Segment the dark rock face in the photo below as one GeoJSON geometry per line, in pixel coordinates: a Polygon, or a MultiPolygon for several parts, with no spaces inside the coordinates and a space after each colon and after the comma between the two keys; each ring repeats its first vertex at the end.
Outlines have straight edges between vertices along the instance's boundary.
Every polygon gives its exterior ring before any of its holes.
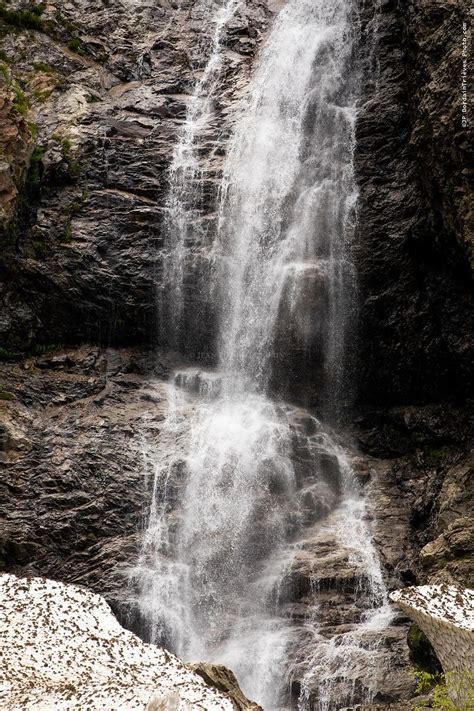
{"type": "Polygon", "coordinates": [[[356,432],[359,448],[371,454],[366,458],[372,474],[367,485],[367,495],[374,509],[375,540],[380,550],[385,569],[394,588],[402,584],[450,582],[472,587],[474,580],[474,569],[472,551],[473,532],[469,514],[473,507],[472,424],[463,409],[430,406],[395,409],[377,413],[358,419],[356,432]]]}
{"type": "Polygon", "coordinates": [[[0,403],[1,412],[2,514],[1,555],[4,569],[25,575],[40,575],[84,585],[104,595],[116,609],[127,595],[127,580],[130,573],[130,561],[136,558],[141,518],[148,496],[141,469],[140,441],[134,436],[147,412],[156,424],[162,419],[159,393],[149,391],[143,372],[154,368],[158,374],[165,374],[167,365],[157,357],[131,351],[102,351],[92,346],[29,359],[18,365],[0,365],[2,383],[6,383],[13,399],[0,403]]]}
{"type": "MultiPolygon", "coordinates": [[[[214,28],[208,21],[216,3],[182,3],[174,9],[168,3],[144,2],[94,3],[83,0],[79,3],[49,3],[41,16],[43,32],[17,27],[0,20],[3,49],[8,60],[5,79],[0,75],[0,94],[5,108],[12,91],[22,85],[25,106],[21,109],[30,123],[30,136],[20,113],[13,111],[25,143],[36,141],[35,189],[27,203],[17,205],[17,221],[10,225],[13,236],[1,238],[3,247],[0,259],[0,293],[3,307],[0,322],[0,344],[11,351],[25,351],[33,344],[97,342],[108,344],[150,343],[160,330],[156,317],[155,283],[160,281],[163,212],[167,187],[167,172],[181,123],[214,28]]],[[[225,81],[219,100],[220,123],[202,137],[201,152],[214,149],[217,135],[225,132],[228,108],[246,75],[269,11],[263,2],[240,8],[228,30],[225,81]]],[[[9,165],[11,186],[5,186],[10,216],[16,183],[20,182],[26,149],[21,149],[9,165]]],[[[204,211],[210,206],[217,187],[215,166],[211,164],[203,175],[204,211]]],[[[188,306],[191,320],[197,305],[188,306]]],[[[23,6],[21,2],[12,2],[12,8],[23,6]]],[[[202,343],[193,349],[204,350],[202,343]]]]}
{"type": "MultiPolygon", "coordinates": [[[[112,12],[109,5],[82,0],[79,4],[49,3],[41,18],[44,32],[1,24],[7,82],[1,77],[5,111],[12,94],[21,85],[30,107],[13,118],[20,127],[17,160],[9,160],[4,198],[10,218],[15,194],[25,177],[25,161],[37,145],[26,186],[27,198],[17,205],[17,217],[4,236],[0,264],[0,345],[11,351],[25,351],[33,344],[94,342],[120,344],[155,342],[161,331],[155,308],[155,284],[160,282],[167,169],[193,87],[209,45],[212,28],[205,24],[214,4],[181,3],[178,9],[163,3],[118,3],[112,12]]],[[[407,1],[400,5],[385,1],[376,12],[371,4],[361,3],[361,20],[369,61],[357,127],[356,171],[360,188],[359,227],[354,246],[359,286],[360,311],[357,380],[360,405],[462,400],[472,383],[472,303],[468,243],[467,132],[461,125],[460,73],[463,6],[431,1],[415,4],[407,1]]],[[[255,2],[240,8],[225,37],[225,66],[215,122],[203,134],[197,151],[209,155],[228,130],[235,98],[243,92],[256,50],[274,6],[255,2]]],[[[202,308],[199,284],[188,283],[185,296],[186,350],[201,360],[213,360],[212,316],[202,308]]],[[[308,401],[316,399],[319,364],[302,368],[297,343],[287,361],[295,397],[308,401]]],[[[219,150],[202,172],[202,221],[212,230],[215,194],[221,167],[219,150]]]]}
{"type": "Polygon", "coordinates": [[[461,124],[461,82],[462,20],[467,18],[467,6],[427,0],[421,3],[404,2],[400,3],[383,2],[375,19],[374,74],[364,90],[365,99],[358,119],[356,165],[360,190],[358,235],[355,241],[355,254],[359,276],[360,310],[359,400],[363,403],[393,404],[435,401],[441,399],[462,401],[472,384],[472,297],[470,260],[467,159],[468,132],[461,124]]]}
{"type": "MultiPolygon", "coordinates": [[[[13,27],[0,20],[0,41],[8,60],[0,77],[1,158],[0,163],[0,346],[9,360],[0,363],[0,454],[4,477],[2,548],[3,568],[22,575],[38,574],[87,586],[104,595],[123,619],[129,603],[130,562],[138,553],[142,515],[150,494],[142,475],[140,444],[135,436],[146,413],[158,437],[165,399],[162,385],[179,356],[147,351],[161,329],[155,315],[155,283],[160,281],[163,218],[169,162],[209,37],[203,30],[207,12],[193,2],[93,2],[48,2],[42,31],[13,27]],[[30,351],[36,344],[76,344],[15,361],[11,355],[30,351]],[[31,107],[22,108],[20,87],[31,107]]],[[[371,504],[371,523],[390,589],[408,584],[445,581],[472,585],[472,461],[468,458],[472,431],[465,399],[472,382],[472,308],[468,243],[467,132],[461,125],[460,59],[464,6],[444,0],[386,1],[375,14],[372,4],[361,3],[362,28],[371,39],[374,74],[366,79],[357,130],[356,170],[360,188],[359,225],[354,246],[359,285],[358,408],[351,431],[361,453],[357,474],[371,504]]],[[[327,594],[324,610],[327,635],[354,620],[351,591],[358,583],[345,552],[320,535],[296,562],[287,612],[299,623],[311,600],[311,582],[315,559],[327,594]]],[[[242,7],[227,33],[224,80],[218,108],[219,122],[204,135],[199,149],[208,156],[216,146],[216,132],[227,133],[236,97],[244,90],[254,55],[275,6],[255,0],[242,7]]],[[[408,698],[406,622],[398,618],[382,640],[394,662],[391,675],[380,682],[380,702],[408,698]]],[[[190,341],[184,346],[202,361],[209,357],[208,330],[196,318],[199,294],[190,283],[185,306],[190,341]]],[[[221,154],[215,153],[201,177],[204,197],[202,219],[212,225],[215,215],[210,212],[221,168],[221,154]]],[[[313,402],[318,363],[300,371],[301,354],[294,348],[299,380],[291,379],[292,397],[313,402]]],[[[308,501],[308,524],[315,513],[315,501],[308,501]]],[[[11,8],[27,6],[15,0],[11,8]]]]}

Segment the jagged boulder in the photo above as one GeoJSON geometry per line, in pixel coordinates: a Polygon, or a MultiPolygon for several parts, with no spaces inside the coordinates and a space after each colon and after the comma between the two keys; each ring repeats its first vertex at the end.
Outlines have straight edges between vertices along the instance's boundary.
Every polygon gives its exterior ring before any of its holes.
{"type": "Polygon", "coordinates": [[[224,693],[228,694],[231,698],[235,711],[263,711],[261,706],[248,700],[240,689],[238,682],[233,672],[223,665],[206,663],[206,662],[192,663],[190,667],[211,686],[224,693]]]}

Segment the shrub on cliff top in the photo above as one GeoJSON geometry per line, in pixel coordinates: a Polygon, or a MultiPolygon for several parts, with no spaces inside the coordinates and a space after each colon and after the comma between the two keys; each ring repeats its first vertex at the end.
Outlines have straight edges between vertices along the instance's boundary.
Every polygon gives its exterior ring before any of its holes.
{"type": "Polygon", "coordinates": [[[11,10],[6,7],[5,3],[0,2],[0,19],[1,19],[8,24],[20,28],[31,29],[45,32],[47,28],[46,23],[42,20],[41,15],[45,8],[44,3],[33,4],[26,10],[11,10]]]}

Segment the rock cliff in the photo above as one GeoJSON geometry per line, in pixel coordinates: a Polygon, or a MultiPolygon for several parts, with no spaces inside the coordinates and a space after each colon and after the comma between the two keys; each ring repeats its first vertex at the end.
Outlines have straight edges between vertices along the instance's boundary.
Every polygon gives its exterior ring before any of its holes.
{"type": "MultiPolygon", "coordinates": [[[[131,614],[129,561],[137,554],[141,518],[148,493],[141,473],[140,442],[135,435],[143,425],[144,404],[154,405],[146,427],[160,430],[166,376],[183,358],[160,343],[153,285],[160,280],[164,197],[173,147],[209,41],[208,13],[215,3],[159,0],[51,2],[42,5],[14,0],[0,3],[0,217],[1,227],[0,280],[0,444],[4,477],[2,553],[4,569],[23,575],[41,575],[85,585],[102,594],[129,626],[139,630],[141,621],[131,614]]],[[[472,310],[467,179],[467,133],[461,124],[459,74],[464,4],[432,0],[387,2],[359,4],[366,71],[357,126],[356,168],[359,187],[359,224],[354,246],[360,306],[356,375],[358,394],[345,426],[360,453],[359,476],[370,503],[375,539],[391,589],[405,584],[443,582],[472,585],[472,461],[468,455],[473,434],[467,398],[472,381],[472,310]]],[[[206,159],[202,177],[203,223],[212,231],[213,205],[222,159],[220,139],[228,133],[236,100],[244,93],[253,58],[279,3],[251,0],[241,5],[225,34],[225,68],[215,122],[203,136],[198,150],[206,159]]],[[[399,662],[379,696],[381,702],[410,697],[405,620],[397,620],[384,642],[399,662]]],[[[327,610],[336,603],[351,572],[346,559],[322,555],[329,541],[318,540],[319,554],[328,583],[327,610]]],[[[187,357],[212,362],[208,333],[196,317],[198,303],[188,303],[187,357]]],[[[315,382],[309,366],[291,395],[311,402],[315,382]]],[[[328,624],[344,624],[354,612],[348,608],[340,619],[328,619],[328,624]]],[[[301,612],[304,602],[292,600],[292,615],[301,612]]],[[[302,592],[309,579],[302,561],[302,592]]]]}

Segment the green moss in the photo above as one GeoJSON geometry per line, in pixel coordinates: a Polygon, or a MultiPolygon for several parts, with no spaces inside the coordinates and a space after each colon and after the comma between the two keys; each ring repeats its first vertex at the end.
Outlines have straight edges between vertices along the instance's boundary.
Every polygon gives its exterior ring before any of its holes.
{"type": "Polygon", "coordinates": [[[81,195],[81,198],[77,198],[67,205],[63,210],[63,215],[73,215],[79,213],[83,205],[84,200],[81,195]]]}
{"type": "Polygon", "coordinates": [[[64,138],[61,140],[61,144],[63,155],[66,157],[70,156],[72,147],[72,144],[69,138],[64,138]]]}
{"type": "Polygon", "coordinates": [[[0,361],[12,361],[17,359],[21,355],[17,352],[15,352],[3,347],[0,347],[0,361]]]}
{"type": "Polygon", "coordinates": [[[72,154],[72,145],[71,141],[67,138],[61,138],[61,145],[63,156],[67,163],[69,175],[73,178],[79,177],[81,171],[79,163],[75,160],[72,154]]]}
{"type": "Polygon", "coordinates": [[[84,45],[80,39],[76,37],[73,37],[68,41],[67,46],[70,50],[83,55],[87,53],[84,45]]]}
{"type": "Polygon", "coordinates": [[[15,86],[14,91],[15,97],[13,103],[14,108],[24,117],[27,113],[30,106],[30,102],[28,98],[23,90],[20,86],[15,86]]]}
{"type": "Polygon", "coordinates": [[[36,240],[32,242],[32,246],[36,257],[39,259],[44,259],[47,255],[47,248],[44,242],[43,242],[39,240],[36,240]]]}
{"type": "Polygon", "coordinates": [[[46,63],[41,61],[40,62],[36,62],[34,65],[34,69],[37,71],[45,73],[53,73],[53,69],[46,63]]]}
{"type": "Polygon", "coordinates": [[[30,348],[29,355],[36,356],[40,356],[45,355],[54,351],[61,347],[57,344],[35,344],[30,348]]]}
{"type": "Polygon", "coordinates": [[[46,3],[41,2],[43,3],[35,3],[31,8],[31,12],[36,15],[39,16],[43,13],[46,8],[46,3]]]}
{"type": "Polygon", "coordinates": [[[9,63],[9,59],[6,53],[3,49],[0,48],[0,61],[4,62],[8,64],[9,63]]]}
{"type": "Polygon", "coordinates": [[[35,99],[41,103],[43,103],[49,98],[53,91],[52,87],[47,89],[35,89],[33,93],[35,99]]]}
{"type": "Polygon", "coordinates": [[[40,146],[36,146],[34,149],[30,158],[30,163],[25,185],[26,189],[30,192],[38,193],[42,179],[42,160],[47,148],[40,146]]]}
{"type": "MultiPolygon", "coordinates": [[[[24,181],[23,187],[19,194],[17,202],[17,207],[14,217],[10,222],[7,229],[7,238],[10,243],[15,243],[21,235],[27,233],[35,218],[37,207],[41,199],[43,188],[43,158],[46,148],[37,144],[31,153],[28,167],[24,181]]],[[[39,255],[46,251],[43,245],[37,245],[37,251],[39,255]]]]}
{"type": "Polygon", "coordinates": [[[430,674],[440,673],[442,669],[434,651],[428,639],[416,624],[412,624],[408,632],[407,641],[410,652],[410,658],[418,671],[430,674]]]}
{"type": "Polygon", "coordinates": [[[2,75],[6,82],[9,82],[10,78],[10,73],[8,67],[4,64],[0,64],[0,74],[2,75]]]}
{"type": "Polygon", "coordinates": [[[439,448],[431,448],[427,450],[427,455],[434,459],[441,459],[449,455],[451,450],[447,447],[441,447],[439,448]]]}
{"type": "Polygon", "coordinates": [[[28,122],[28,127],[32,138],[36,140],[39,130],[38,124],[37,124],[33,122],[28,122]]]}
{"type": "Polygon", "coordinates": [[[73,241],[73,237],[72,228],[70,223],[68,223],[65,228],[63,237],[62,241],[66,243],[70,243],[73,241]]]}
{"type": "Polygon", "coordinates": [[[0,19],[3,20],[6,24],[23,29],[30,29],[44,32],[47,28],[48,24],[43,21],[41,15],[45,7],[43,4],[32,4],[27,10],[11,10],[6,7],[5,3],[0,2],[0,19]]]}
{"type": "Polygon", "coordinates": [[[4,391],[0,390],[0,400],[9,401],[10,401],[16,398],[15,397],[13,393],[6,391],[4,391]]]}

